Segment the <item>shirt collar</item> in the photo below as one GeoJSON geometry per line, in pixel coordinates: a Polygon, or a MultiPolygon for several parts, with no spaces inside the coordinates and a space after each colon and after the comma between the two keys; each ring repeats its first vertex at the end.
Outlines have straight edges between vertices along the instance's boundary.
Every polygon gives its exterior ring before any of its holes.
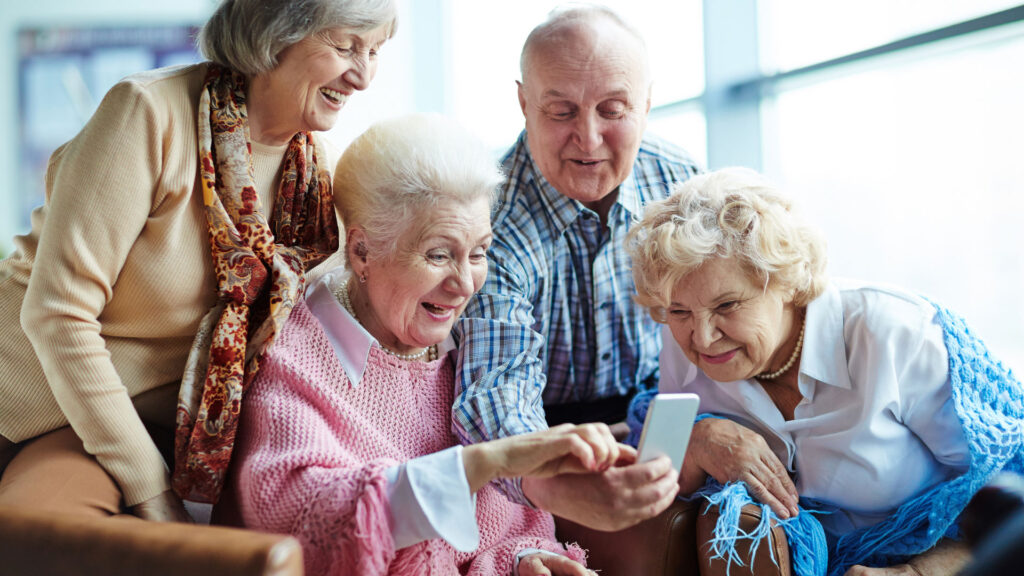
{"type": "Polygon", "coordinates": [[[370,348],[377,341],[345,309],[334,295],[334,288],[347,281],[349,276],[343,267],[338,267],[324,274],[307,288],[306,293],[307,306],[323,327],[328,339],[350,382],[356,387],[360,383],[366,367],[370,348]]]}
{"type": "Polygon", "coordinates": [[[824,292],[807,306],[802,355],[800,363],[800,372],[822,383],[850,390],[851,384],[847,359],[844,334],[844,312],[841,296],[837,287],[829,282],[824,292]]]}
{"type": "MultiPolygon", "coordinates": [[[[338,300],[334,293],[335,288],[348,281],[350,276],[344,267],[337,267],[325,273],[308,287],[305,294],[307,306],[322,326],[331,345],[349,380],[354,387],[359,386],[368,363],[369,353],[372,346],[380,347],[379,343],[344,307],[338,300]]],[[[442,357],[456,349],[453,338],[450,334],[442,343],[438,344],[438,356],[442,357]]]]}

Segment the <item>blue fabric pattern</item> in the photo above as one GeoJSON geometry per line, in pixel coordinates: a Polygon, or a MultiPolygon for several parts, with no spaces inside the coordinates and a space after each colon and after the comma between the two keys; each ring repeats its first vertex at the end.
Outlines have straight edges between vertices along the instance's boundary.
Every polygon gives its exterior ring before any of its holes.
{"type": "MultiPolygon", "coordinates": [[[[901,505],[893,515],[878,524],[851,532],[837,539],[827,537],[814,514],[829,511],[826,504],[801,498],[799,515],[789,520],[779,519],[767,505],[761,505],[762,517],[782,525],[787,536],[794,573],[800,576],[841,576],[852,564],[881,567],[902,563],[931,548],[943,537],[959,538],[957,519],[971,497],[1000,471],[1024,474],[1024,387],[1009,369],[991,356],[988,350],[960,316],[933,302],[938,312],[949,357],[953,401],[970,447],[971,461],[968,470],[962,475],[939,484],[901,505]]],[[[766,523],[751,535],[737,531],[738,516],[728,512],[753,502],[744,484],[732,483],[722,486],[711,480],[699,493],[720,510],[713,546],[716,556],[731,561],[739,561],[735,552],[735,540],[767,537],[770,524],[766,523]]]]}
{"type": "MultiPolygon", "coordinates": [[[[492,221],[494,240],[489,255],[488,279],[453,328],[458,345],[457,396],[453,411],[454,430],[462,442],[469,443],[547,428],[543,405],[593,401],[656,386],[661,338],[658,325],[632,299],[634,286],[624,240],[632,221],[647,203],[667,197],[672,183],[684,181],[699,171],[686,153],[656,138],[644,137],[630,176],[620,186],[604,227],[596,213],[557,192],[541,175],[529,153],[525,131],[502,161],[508,180],[498,196],[492,221]]],[[[516,480],[504,480],[501,487],[514,501],[528,505],[516,480]]]]}

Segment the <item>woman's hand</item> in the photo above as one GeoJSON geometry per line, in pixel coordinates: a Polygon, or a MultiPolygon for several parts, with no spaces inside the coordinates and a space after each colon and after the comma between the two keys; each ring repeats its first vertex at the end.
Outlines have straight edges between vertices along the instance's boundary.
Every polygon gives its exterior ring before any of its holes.
{"type": "Polygon", "coordinates": [[[579,563],[569,558],[563,556],[543,553],[533,553],[522,558],[519,563],[518,570],[518,576],[596,576],[596,573],[588,569],[579,563]]]}
{"type": "Polygon", "coordinates": [[[917,556],[910,559],[908,563],[896,565],[886,568],[869,568],[858,565],[851,567],[844,576],[952,576],[959,573],[971,558],[970,553],[965,543],[948,539],[942,539],[932,548],[917,556]]]}
{"type": "Polygon", "coordinates": [[[972,557],[966,543],[943,538],[934,547],[910,559],[908,563],[896,565],[886,568],[870,568],[859,565],[852,566],[843,576],[952,576],[959,573],[972,557]]]}
{"type": "Polygon", "coordinates": [[[614,465],[620,459],[620,453],[628,448],[615,441],[607,425],[597,423],[580,425],[563,424],[547,430],[513,436],[466,446],[463,452],[464,465],[471,490],[475,492],[495,478],[525,476],[543,478],[569,473],[601,472],[614,465]]]}
{"type": "Polygon", "coordinates": [[[856,565],[847,570],[844,576],[924,576],[911,566],[907,564],[900,564],[885,568],[870,568],[860,565],[856,565]]]}
{"type": "Polygon", "coordinates": [[[132,507],[132,513],[145,520],[161,522],[179,522],[192,523],[193,520],[184,507],[182,500],[170,489],[156,496],[140,503],[132,507]]]}
{"type": "MultiPolygon", "coordinates": [[[[747,428],[730,420],[718,418],[707,418],[695,423],[684,465],[696,465],[719,482],[742,481],[746,483],[754,499],[769,505],[778,516],[785,519],[798,514],[798,493],[784,466],[770,448],[762,436],[747,428]]],[[[684,478],[693,474],[684,473],[684,478]]]]}

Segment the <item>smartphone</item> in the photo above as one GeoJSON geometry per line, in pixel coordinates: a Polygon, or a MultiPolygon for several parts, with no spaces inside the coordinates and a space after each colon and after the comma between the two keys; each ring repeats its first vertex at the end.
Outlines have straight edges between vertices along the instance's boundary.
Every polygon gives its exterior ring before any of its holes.
{"type": "Polygon", "coordinates": [[[691,393],[659,393],[650,402],[638,446],[638,462],[644,462],[664,455],[669,457],[677,474],[679,474],[699,405],[699,396],[691,393]]]}

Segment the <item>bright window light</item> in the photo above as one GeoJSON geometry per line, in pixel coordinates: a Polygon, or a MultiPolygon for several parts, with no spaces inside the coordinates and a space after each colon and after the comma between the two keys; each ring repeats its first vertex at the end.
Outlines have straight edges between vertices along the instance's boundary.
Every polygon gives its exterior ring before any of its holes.
{"type": "MultiPolygon", "coordinates": [[[[522,45],[531,30],[545,18],[550,10],[562,3],[545,0],[521,0],[507,3],[451,1],[451,102],[454,115],[463,123],[473,128],[494,148],[502,151],[511,144],[523,128],[523,120],[516,94],[515,81],[520,79],[519,60],[522,45]]],[[[650,3],[620,0],[598,2],[609,6],[640,30],[648,45],[654,79],[652,105],[698,96],[703,89],[703,42],[700,0],[659,3],[656,10],[651,9],[650,3]]]]}
{"type": "Polygon", "coordinates": [[[780,93],[765,141],[766,172],[797,196],[811,219],[821,226],[829,240],[830,274],[896,283],[933,297],[964,315],[995,353],[1020,374],[1024,366],[1024,259],[1020,256],[1024,241],[1024,194],[1020,194],[1024,176],[1024,110],[1019,99],[1024,92],[1024,77],[1012,63],[1024,61],[1024,31],[1019,29],[991,40],[934,54],[935,49],[879,60],[845,75],[837,71],[821,81],[780,93]]]}

